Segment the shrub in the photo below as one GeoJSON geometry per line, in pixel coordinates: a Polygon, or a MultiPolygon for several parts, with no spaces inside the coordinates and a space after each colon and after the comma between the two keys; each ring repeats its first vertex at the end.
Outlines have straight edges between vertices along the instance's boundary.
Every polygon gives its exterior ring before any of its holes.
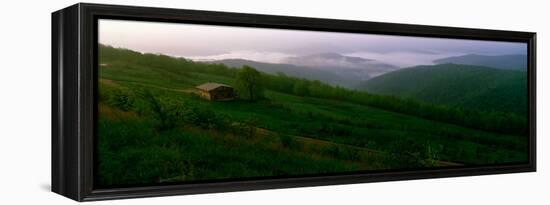
{"type": "Polygon", "coordinates": [[[178,100],[171,98],[166,98],[155,96],[147,91],[141,91],[140,94],[146,103],[142,107],[140,112],[152,116],[158,122],[157,129],[160,130],[168,130],[174,128],[179,124],[186,123],[205,129],[209,129],[226,130],[229,126],[229,121],[226,116],[217,114],[210,108],[203,106],[195,105],[186,101],[178,100]]]}
{"type": "Polygon", "coordinates": [[[140,112],[149,112],[157,122],[156,128],[161,131],[164,130],[168,130],[174,128],[177,124],[182,122],[184,117],[187,113],[186,106],[181,102],[171,99],[157,97],[147,91],[140,91],[140,95],[145,102],[149,106],[145,106],[145,110],[140,112]]]}
{"type": "Polygon", "coordinates": [[[293,137],[289,135],[281,135],[280,138],[281,144],[284,148],[291,149],[299,149],[304,145],[299,141],[298,141],[293,137]]]}
{"type": "Polygon", "coordinates": [[[106,103],[111,106],[118,108],[124,111],[128,111],[132,109],[134,103],[134,99],[129,91],[127,91],[119,89],[115,89],[108,96],[106,103]]]}
{"type": "Polygon", "coordinates": [[[229,121],[224,116],[217,114],[212,110],[207,108],[201,107],[191,107],[186,114],[184,120],[187,122],[205,129],[213,129],[224,130],[229,127],[229,121]]]}

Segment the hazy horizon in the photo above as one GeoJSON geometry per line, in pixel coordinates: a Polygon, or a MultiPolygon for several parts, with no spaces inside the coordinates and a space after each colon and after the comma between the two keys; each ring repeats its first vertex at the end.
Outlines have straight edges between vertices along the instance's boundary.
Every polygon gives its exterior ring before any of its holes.
{"type": "Polygon", "coordinates": [[[99,21],[99,43],[133,50],[145,53],[158,53],[197,60],[212,60],[233,59],[237,58],[270,63],[285,63],[286,58],[323,53],[337,53],[341,55],[371,59],[400,67],[405,67],[424,64],[433,64],[433,60],[447,57],[471,54],[486,55],[527,55],[527,44],[525,43],[454,39],[366,34],[277,29],[206,25],[174,23],[147,22],[123,20],[103,20],[99,21]]]}

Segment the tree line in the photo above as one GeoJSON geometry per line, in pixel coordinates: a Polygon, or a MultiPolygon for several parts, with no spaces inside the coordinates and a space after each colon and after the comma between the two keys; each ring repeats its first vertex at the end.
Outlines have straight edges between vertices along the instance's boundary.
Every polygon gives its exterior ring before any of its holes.
{"type": "Polygon", "coordinates": [[[376,95],[361,91],[352,90],[336,86],[328,85],[316,80],[315,81],[291,77],[280,73],[276,75],[263,74],[263,83],[267,89],[307,97],[321,98],[351,102],[363,105],[375,107],[390,111],[411,115],[431,120],[449,123],[477,129],[485,130],[500,133],[518,135],[526,135],[528,131],[528,123],[526,117],[510,112],[484,111],[470,109],[459,107],[443,105],[437,105],[423,102],[409,98],[401,98],[393,96],[376,95]]]}

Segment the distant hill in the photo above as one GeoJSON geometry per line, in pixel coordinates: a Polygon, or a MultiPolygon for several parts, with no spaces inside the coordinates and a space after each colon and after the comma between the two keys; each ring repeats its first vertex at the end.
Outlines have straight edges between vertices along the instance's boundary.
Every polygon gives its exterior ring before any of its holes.
{"type": "Polygon", "coordinates": [[[255,68],[263,72],[271,74],[275,74],[282,73],[288,76],[302,78],[310,80],[316,80],[333,85],[337,85],[350,88],[358,85],[362,81],[361,77],[353,75],[340,75],[334,72],[328,70],[312,67],[300,66],[289,64],[282,64],[266,63],[242,59],[225,59],[223,60],[209,61],[209,63],[214,63],[223,64],[229,67],[242,67],[243,65],[247,65],[255,68]]]}
{"type": "Polygon", "coordinates": [[[346,56],[335,53],[321,53],[310,55],[285,58],[282,63],[270,63],[260,62],[243,59],[230,59],[207,61],[210,63],[216,63],[223,64],[230,67],[240,67],[244,65],[251,66],[263,72],[273,74],[282,73],[289,76],[311,80],[317,80],[332,85],[336,85],[348,88],[355,88],[362,82],[376,76],[399,69],[398,67],[380,62],[375,60],[357,57],[346,56]]]}
{"type": "Polygon", "coordinates": [[[290,64],[317,68],[330,71],[340,75],[357,76],[364,80],[366,80],[379,75],[399,69],[398,67],[371,59],[347,56],[336,53],[321,53],[317,54],[286,58],[285,62],[290,64]]]}
{"type": "Polygon", "coordinates": [[[375,61],[373,59],[369,59],[358,57],[354,57],[346,56],[336,53],[332,53],[329,52],[325,53],[321,53],[315,54],[296,57],[292,57],[288,58],[287,62],[294,62],[298,64],[305,64],[311,66],[316,66],[321,62],[318,62],[318,60],[322,60],[326,61],[330,60],[335,61],[332,63],[340,63],[336,65],[338,65],[344,67],[355,67],[357,63],[358,64],[363,64],[373,62],[375,61]],[[345,64],[347,63],[348,65],[345,64]]]}
{"type": "Polygon", "coordinates": [[[527,55],[508,55],[492,56],[482,55],[468,54],[470,55],[457,56],[440,59],[433,61],[434,63],[439,64],[444,64],[448,63],[470,65],[483,66],[501,69],[516,70],[526,70],[527,66],[527,55]]]}
{"type": "Polygon", "coordinates": [[[475,66],[451,64],[440,64],[442,65],[422,66],[418,66],[395,71],[372,79],[362,84],[359,88],[373,93],[413,98],[433,103],[451,105],[490,111],[502,111],[513,112],[523,114],[527,113],[527,76],[526,72],[518,71],[493,69],[488,67],[475,66]]]}

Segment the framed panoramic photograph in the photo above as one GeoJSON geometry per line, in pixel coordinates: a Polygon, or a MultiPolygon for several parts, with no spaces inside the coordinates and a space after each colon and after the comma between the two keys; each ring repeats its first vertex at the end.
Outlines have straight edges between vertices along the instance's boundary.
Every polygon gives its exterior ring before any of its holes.
{"type": "Polygon", "coordinates": [[[52,13],[52,191],[79,201],[293,187],[535,171],[535,33],[384,23],[186,10],[90,4],[79,4],[52,13]]]}

